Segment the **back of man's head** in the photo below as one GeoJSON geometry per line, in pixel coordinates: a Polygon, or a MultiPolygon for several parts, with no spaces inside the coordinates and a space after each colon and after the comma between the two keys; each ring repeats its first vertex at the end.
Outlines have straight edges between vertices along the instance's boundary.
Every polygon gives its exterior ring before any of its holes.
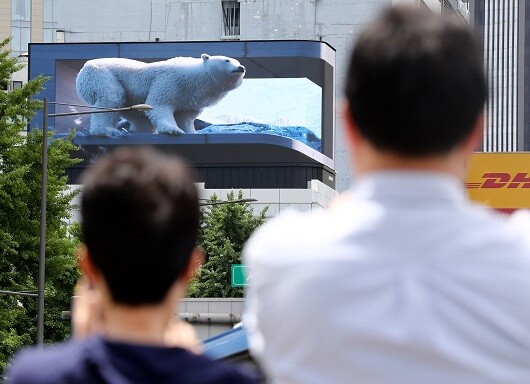
{"type": "Polygon", "coordinates": [[[438,155],[447,153],[470,135],[485,102],[487,91],[480,54],[468,26],[456,18],[444,17],[406,7],[395,7],[386,11],[361,34],[352,55],[345,92],[349,103],[349,111],[362,136],[368,140],[376,149],[410,157],[438,155]]]}
{"type": "Polygon", "coordinates": [[[163,300],[174,282],[185,274],[198,237],[199,212],[197,192],[189,171],[179,160],[150,150],[118,149],[100,160],[88,170],[84,178],[82,205],[83,237],[90,257],[95,267],[103,276],[115,303],[128,305],[157,304],[163,300]]]}

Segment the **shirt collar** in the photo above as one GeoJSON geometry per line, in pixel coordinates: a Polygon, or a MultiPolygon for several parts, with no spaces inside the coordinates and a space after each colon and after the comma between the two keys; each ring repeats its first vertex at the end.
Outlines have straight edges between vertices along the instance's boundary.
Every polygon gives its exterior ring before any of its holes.
{"type": "Polygon", "coordinates": [[[359,177],[353,185],[353,192],[358,198],[372,200],[385,200],[389,199],[393,200],[397,199],[402,200],[418,199],[432,201],[440,201],[451,202],[457,204],[462,204],[466,202],[468,198],[463,185],[463,181],[454,176],[445,173],[428,171],[384,171],[372,172],[366,175],[359,177]]]}

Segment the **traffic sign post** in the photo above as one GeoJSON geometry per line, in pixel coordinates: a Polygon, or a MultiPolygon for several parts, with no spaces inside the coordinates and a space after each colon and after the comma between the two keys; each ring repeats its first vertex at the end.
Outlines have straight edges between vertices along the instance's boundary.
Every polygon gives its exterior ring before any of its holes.
{"type": "Polygon", "coordinates": [[[231,264],[231,287],[243,287],[249,285],[250,271],[249,267],[241,264],[231,264]]]}

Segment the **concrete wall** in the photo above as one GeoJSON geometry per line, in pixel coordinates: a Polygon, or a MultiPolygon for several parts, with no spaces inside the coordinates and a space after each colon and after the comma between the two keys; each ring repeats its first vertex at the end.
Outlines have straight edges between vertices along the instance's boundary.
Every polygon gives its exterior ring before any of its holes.
{"type": "Polygon", "coordinates": [[[65,42],[97,42],[120,41],[154,41],[158,39],[162,41],[220,40],[223,24],[222,19],[221,4],[220,0],[198,0],[176,1],[153,0],[148,2],[143,0],[128,0],[117,2],[98,0],[88,2],[84,0],[58,0],[58,9],[57,16],[58,28],[65,31],[65,42]]]}
{"type": "Polygon", "coordinates": [[[19,62],[25,66],[20,70],[14,73],[11,77],[11,81],[21,81],[26,84],[28,77],[28,66],[27,68],[28,62],[28,58],[26,57],[19,57],[19,62]]]}
{"type": "MultiPolygon", "coordinates": [[[[318,180],[311,180],[308,184],[307,189],[241,189],[244,198],[254,198],[258,200],[251,204],[255,214],[259,214],[265,207],[268,207],[266,217],[271,218],[288,209],[293,209],[303,211],[311,211],[326,208],[329,204],[339,193],[318,180]]],[[[228,193],[233,192],[237,195],[240,189],[204,189],[204,182],[197,185],[199,193],[199,198],[206,199],[211,198],[214,194],[222,200],[226,199],[228,193]]],[[[70,212],[69,223],[78,222],[81,220],[80,209],[80,195],[77,196],[72,203],[77,207],[70,212]]],[[[72,185],[71,188],[76,189],[82,189],[82,185],[72,185]]]]}
{"type": "Polygon", "coordinates": [[[188,298],[183,299],[176,310],[176,315],[193,326],[199,339],[202,340],[209,338],[233,328],[234,325],[241,321],[244,303],[244,298],[214,298],[194,299],[188,298]]]}
{"type": "Polygon", "coordinates": [[[433,12],[440,13],[441,11],[441,4],[440,0],[422,0],[425,5],[433,12]]]}
{"type": "Polygon", "coordinates": [[[354,43],[362,28],[382,9],[390,4],[390,0],[371,1],[353,0],[317,0],[317,15],[316,20],[317,38],[329,43],[337,50],[336,59],[336,123],[335,150],[336,190],[341,191],[347,190],[354,176],[350,166],[350,156],[344,135],[343,96],[348,63],[354,43]]]}
{"type": "Polygon", "coordinates": [[[12,4],[12,0],[0,0],[0,41],[11,36],[11,18],[12,12],[11,8],[12,4]]]}
{"type": "Polygon", "coordinates": [[[308,39],[313,40],[316,36],[316,16],[317,2],[313,0],[301,1],[289,1],[247,0],[241,2],[241,39],[308,39]]]}
{"type": "Polygon", "coordinates": [[[44,0],[31,0],[31,42],[42,42],[44,33],[44,0]]]}
{"type": "MultiPolygon", "coordinates": [[[[282,211],[289,209],[294,209],[302,211],[308,211],[320,209],[327,207],[331,201],[339,193],[317,180],[313,180],[308,183],[307,189],[242,189],[244,198],[256,198],[258,202],[250,203],[255,213],[260,213],[265,207],[269,207],[266,214],[269,218],[277,215],[282,211]]],[[[200,198],[207,199],[214,194],[223,200],[226,199],[228,193],[233,192],[237,195],[238,189],[233,190],[225,189],[204,189],[203,185],[199,184],[199,192],[200,198]]]]}

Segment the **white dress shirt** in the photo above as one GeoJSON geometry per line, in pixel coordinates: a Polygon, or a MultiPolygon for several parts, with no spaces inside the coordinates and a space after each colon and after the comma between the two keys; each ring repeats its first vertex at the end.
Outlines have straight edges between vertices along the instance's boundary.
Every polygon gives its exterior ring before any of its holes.
{"type": "Polygon", "coordinates": [[[317,213],[287,213],[267,223],[252,236],[244,251],[244,259],[251,269],[251,284],[249,288],[244,323],[248,330],[251,351],[276,383],[443,384],[466,384],[483,383],[530,384],[530,214],[521,213],[504,220],[497,218],[487,209],[471,204],[459,180],[446,175],[423,172],[380,172],[363,177],[339,204],[317,213]]]}

